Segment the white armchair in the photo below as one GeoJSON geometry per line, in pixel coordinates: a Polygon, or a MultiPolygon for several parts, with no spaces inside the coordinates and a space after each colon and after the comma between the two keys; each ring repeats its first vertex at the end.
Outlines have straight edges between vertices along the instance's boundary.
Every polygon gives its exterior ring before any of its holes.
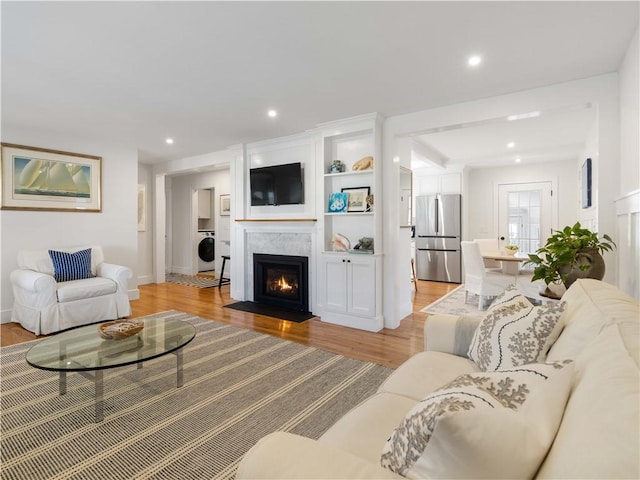
{"type": "Polygon", "coordinates": [[[51,249],[63,252],[74,253],[87,248],[91,248],[91,278],[57,282],[54,276],[54,266],[47,250],[21,250],[18,254],[18,269],[13,271],[10,276],[14,297],[14,301],[11,320],[38,335],[45,335],[77,326],[105,320],[121,318],[131,315],[127,282],[132,276],[132,270],[127,267],[105,263],[102,247],[91,247],[61,248],[51,249]]]}
{"type": "Polygon", "coordinates": [[[485,300],[489,297],[496,296],[506,289],[506,287],[515,283],[514,276],[501,273],[501,272],[492,270],[485,267],[479,245],[475,242],[463,241],[461,243],[462,256],[464,264],[464,277],[465,301],[467,303],[468,293],[478,294],[479,298],[478,309],[484,310],[485,300]]]}

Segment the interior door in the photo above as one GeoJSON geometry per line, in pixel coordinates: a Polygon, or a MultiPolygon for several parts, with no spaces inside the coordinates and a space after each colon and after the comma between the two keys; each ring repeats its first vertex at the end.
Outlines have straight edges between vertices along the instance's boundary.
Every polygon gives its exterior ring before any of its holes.
{"type": "Polygon", "coordinates": [[[553,219],[557,217],[557,203],[552,201],[552,181],[545,182],[504,184],[498,184],[498,226],[500,247],[509,244],[518,245],[520,253],[532,253],[545,244],[547,239],[551,234],[553,219]]]}

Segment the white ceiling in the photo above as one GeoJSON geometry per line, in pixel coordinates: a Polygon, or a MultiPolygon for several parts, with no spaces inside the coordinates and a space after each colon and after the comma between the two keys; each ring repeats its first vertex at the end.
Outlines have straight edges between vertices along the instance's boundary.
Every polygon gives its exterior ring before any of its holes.
{"type": "MultiPolygon", "coordinates": [[[[267,139],[304,131],[319,123],[371,112],[391,116],[616,71],[638,23],[638,2],[112,2],[2,2],[2,122],[5,130],[28,128],[116,142],[138,148],[141,162],[153,163],[225,149],[231,145],[267,139]],[[469,69],[465,61],[470,54],[481,54],[485,60],[479,68],[469,69]],[[276,120],[265,116],[268,108],[279,110],[276,120]],[[174,146],[165,145],[165,137],[174,137],[174,146]]],[[[471,153],[453,147],[447,156],[469,158],[471,153]]],[[[437,142],[446,143],[445,133],[437,142]]]]}
{"type": "Polygon", "coordinates": [[[424,174],[444,168],[458,170],[465,166],[469,168],[482,168],[517,164],[524,165],[534,163],[575,160],[584,152],[585,142],[596,118],[595,109],[588,104],[551,111],[533,112],[521,112],[536,115],[529,118],[509,120],[505,118],[487,120],[470,124],[445,126],[439,127],[438,131],[414,136],[414,142],[418,143],[418,151],[414,157],[417,162],[412,162],[412,169],[424,168],[424,174]]]}

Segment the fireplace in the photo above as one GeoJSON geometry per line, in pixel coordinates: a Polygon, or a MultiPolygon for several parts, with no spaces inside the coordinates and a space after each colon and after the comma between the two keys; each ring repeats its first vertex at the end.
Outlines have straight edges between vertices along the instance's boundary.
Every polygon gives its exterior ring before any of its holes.
{"type": "Polygon", "coordinates": [[[300,256],[261,254],[253,254],[254,287],[254,302],[262,303],[304,312],[308,312],[308,258],[300,256]]]}

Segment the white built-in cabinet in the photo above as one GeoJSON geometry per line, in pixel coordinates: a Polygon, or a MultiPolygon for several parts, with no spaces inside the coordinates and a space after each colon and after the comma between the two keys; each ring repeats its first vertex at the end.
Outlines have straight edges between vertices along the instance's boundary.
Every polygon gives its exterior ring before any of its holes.
{"type": "Polygon", "coordinates": [[[436,175],[415,176],[415,180],[416,188],[415,195],[440,194],[458,194],[462,193],[462,175],[458,172],[436,175]]]}
{"type": "MultiPolygon", "coordinates": [[[[353,319],[348,316],[356,316],[365,318],[369,317],[373,318],[376,314],[376,285],[379,281],[378,276],[380,272],[380,255],[372,256],[336,254],[326,252],[323,264],[327,280],[325,311],[334,314],[332,318],[340,320],[334,323],[347,324],[353,319]]],[[[368,325],[357,318],[353,326],[359,328],[368,325]]]]}
{"type": "Polygon", "coordinates": [[[382,304],[382,230],[381,205],[376,205],[376,199],[381,183],[381,122],[379,115],[367,115],[343,121],[320,125],[318,141],[318,156],[322,161],[323,175],[321,189],[323,211],[320,228],[322,232],[322,256],[319,282],[320,287],[321,320],[327,322],[369,331],[380,331],[383,327],[382,304]],[[367,188],[373,197],[373,204],[364,212],[329,212],[330,194],[353,188],[367,188]],[[337,252],[333,250],[332,239],[337,233],[349,239],[352,250],[362,237],[371,237],[374,241],[374,253],[337,252]],[[373,168],[360,171],[353,170],[353,165],[367,155],[373,157],[373,168]],[[341,160],[345,166],[345,172],[331,173],[331,166],[334,160],[341,160]]]}
{"type": "Polygon", "coordinates": [[[211,219],[211,191],[206,189],[199,189],[198,192],[198,219],[211,219]]]}

